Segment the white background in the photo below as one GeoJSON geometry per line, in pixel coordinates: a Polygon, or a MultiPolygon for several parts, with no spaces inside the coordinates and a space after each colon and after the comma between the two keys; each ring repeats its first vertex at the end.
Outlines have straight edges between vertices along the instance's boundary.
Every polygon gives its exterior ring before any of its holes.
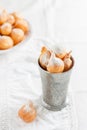
{"type": "Polygon", "coordinates": [[[49,33],[48,35],[52,38],[60,39],[64,41],[65,42],[87,42],[87,15],[86,17],[87,11],[87,1],[85,0],[65,0],[67,1],[61,0],[26,0],[25,2],[22,0],[14,0],[16,1],[10,0],[0,0],[0,7],[4,7],[10,11],[14,11],[15,10],[25,14],[27,18],[31,21],[31,24],[33,24],[33,32],[34,34],[38,34],[40,36],[46,36],[49,31],[49,33]],[[26,12],[27,12],[29,13],[26,14],[26,12]],[[32,22],[37,21],[34,23],[32,22]]]}
{"type": "Polygon", "coordinates": [[[74,57],[75,57],[75,67],[73,72],[72,77],[70,84],[72,86],[72,90],[75,94],[75,99],[76,109],[78,120],[78,129],[81,130],[87,130],[87,115],[86,117],[87,109],[87,62],[86,58],[87,54],[87,1],[85,0],[24,0],[0,0],[0,9],[5,8],[10,11],[14,11],[15,10],[19,12],[29,20],[32,28],[32,34],[33,38],[38,38],[36,37],[45,38],[50,38],[56,41],[57,42],[65,44],[65,45],[70,47],[72,49],[74,57]]]}

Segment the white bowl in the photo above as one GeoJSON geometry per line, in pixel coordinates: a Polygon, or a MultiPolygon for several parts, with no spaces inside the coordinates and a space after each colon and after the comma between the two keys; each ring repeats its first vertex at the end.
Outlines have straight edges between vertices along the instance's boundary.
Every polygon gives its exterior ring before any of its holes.
{"type": "Polygon", "coordinates": [[[9,52],[14,51],[23,45],[30,39],[31,35],[31,28],[29,23],[28,21],[29,26],[29,30],[25,36],[24,40],[15,45],[11,48],[3,50],[0,50],[0,54],[3,54],[9,52]]]}

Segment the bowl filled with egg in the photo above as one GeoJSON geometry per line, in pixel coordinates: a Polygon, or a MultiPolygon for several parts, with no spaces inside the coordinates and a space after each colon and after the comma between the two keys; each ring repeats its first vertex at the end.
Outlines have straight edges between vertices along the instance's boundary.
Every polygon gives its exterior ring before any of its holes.
{"type": "Polygon", "coordinates": [[[15,12],[8,13],[6,10],[2,10],[0,14],[0,53],[3,53],[13,49],[13,48],[17,48],[19,46],[23,44],[29,39],[31,34],[30,29],[30,25],[28,21],[21,16],[20,17],[19,13],[15,12]]]}
{"type": "Polygon", "coordinates": [[[57,111],[62,109],[63,108],[67,106],[67,102],[66,101],[68,93],[68,90],[70,78],[72,71],[72,70],[74,66],[74,58],[72,56],[72,52],[71,50],[67,51],[67,49],[59,46],[55,44],[56,45],[52,45],[54,46],[49,45],[50,47],[43,46],[41,49],[41,51],[40,55],[38,59],[38,65],[40,73],[42,86],[42,105],[46,108],[53,111],[57,111]]]}

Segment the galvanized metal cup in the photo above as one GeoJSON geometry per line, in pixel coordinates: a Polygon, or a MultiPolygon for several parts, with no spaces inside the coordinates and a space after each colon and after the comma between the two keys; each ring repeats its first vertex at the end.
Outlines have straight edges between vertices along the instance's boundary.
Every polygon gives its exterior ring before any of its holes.
{"type": "Polygon", "coordinates": [[[74,65],[74,59],[72,58],[73,63],[71,68],[67,71],[62,73],[51,73],[45,70],[40,66],[39,61],[38,59],[38,64],[41,77],[42,83],[42,105],[48,109],[54,111],[60,110],[66,106],[66,100],[68,89],[70,78],[70,74],[71,76],[72,69],[74,65]]]}

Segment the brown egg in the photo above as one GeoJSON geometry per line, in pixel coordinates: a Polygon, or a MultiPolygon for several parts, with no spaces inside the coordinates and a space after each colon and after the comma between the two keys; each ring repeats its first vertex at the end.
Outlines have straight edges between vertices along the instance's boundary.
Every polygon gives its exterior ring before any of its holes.
{"type": "Polygon", "coordinates": [[[71,54],[72,51],[68,51],[70,52],[66,53],[65,57],[63,58],[64,64],[64,71],[66,71],[70,69],[72,65],[71,54]]]}
{"type": "Polygon", "coordinates": [[[8,36],[0,36],[0,49],[3,50],[8,49],[12,47],[13,47],[13,40],[8,36]]]}
{"type": "MultiPolygon", "coordinates": [[[[42,52],[42,54],[40,55],[40,57],[39,57],[39,62],[40,62],[41,67],[46,70],[47,69],[47,65],[51,56],[51,52],[49,50],[46,50],[44,52],[42,52]]],[[[42,50],[43,51],[43,50],[42,50]]]]}
{"type": "Polygon", "coordinates": [[[61,59],[63,59],[66,54],[66,52],[61,52],[63,53],[57,53],[56,56],[57,57],[61,59]]]}
{"type": "Polygon", "coordinates": [[[70,69],[72,65],[72,60],[69,58],[65,58],[64,61],[64,71],[66,71],[70,69]]]}
{"type": "Polygon", "coordinates": [[[23,19],[20,19],[16,21],[15,26],[17,28],[19,28],[23,30],[25,34],[27,31],[28,33],[29,27],[28,22],[27,21],[23,19]]]}
{"type": "Polygon", "coordinates": [[[64,56],[66,55],[66,49],[64,47],[57,44],[55,45],[51,45],[51,46],[52,51],[57,55],[55,56],[61,59],[65,57],[64,56]]]}
{"type": "Polygon", "coordinates": [[[24,39],[24,33],[21,29],[17,28],[13,28],[15,29],[12,29],[11,36],[12,40],[13,38],[14,44],[15,45],[20,42],[24,39]]]}
{"type": "Polygon", "coordinates": [[[2,35],[9,35],[11,33],[12,27],[10,23],[6,22],[5,23],[1,25],[0,32],[2,35]]]}
{"type": "Polygon", "coordinates": [[[66,58],[70,58],[71,56],[72,51],[68,51],[70,52],[67,52],[63,59],[64,60],[66,58]]]}
{"type": "Polygon", "coordinates": [[[8,15],[6,11],[7,10],[3,10],[0,15],[0,24],[2,24],[6,22],[8,17],[8,15]]]}
{"type": "Polygon", "coordinates": [[[35,108],[32,102],[27,103],[29,104],[24,105],[19,109],[18,114],[21,119],[27,123],[29,123],[35,120],[37,113],[35,108]]]}
{"type": "Polygon", "coordinates": [[[49,71],[51,73],[59,73],[63,72],[64,68],[64,63],[61,59],[56,57],[54,53],[52,53],[51,57],[47,66],[47,71],[49,71]]]}
{"type": "Polygon", "coordinates": [[[24,19],[23,18],[20,13],[16,12],[14,12],[10,14],[15,18],[15,21],[20,19],[24,19]]]}
{"type": "Polygon", "coordinates": [[[7,19],[8,20],[6,21],[12,25],[15,23],[15,19],[13,15],[9,14],[7,19]]]}

